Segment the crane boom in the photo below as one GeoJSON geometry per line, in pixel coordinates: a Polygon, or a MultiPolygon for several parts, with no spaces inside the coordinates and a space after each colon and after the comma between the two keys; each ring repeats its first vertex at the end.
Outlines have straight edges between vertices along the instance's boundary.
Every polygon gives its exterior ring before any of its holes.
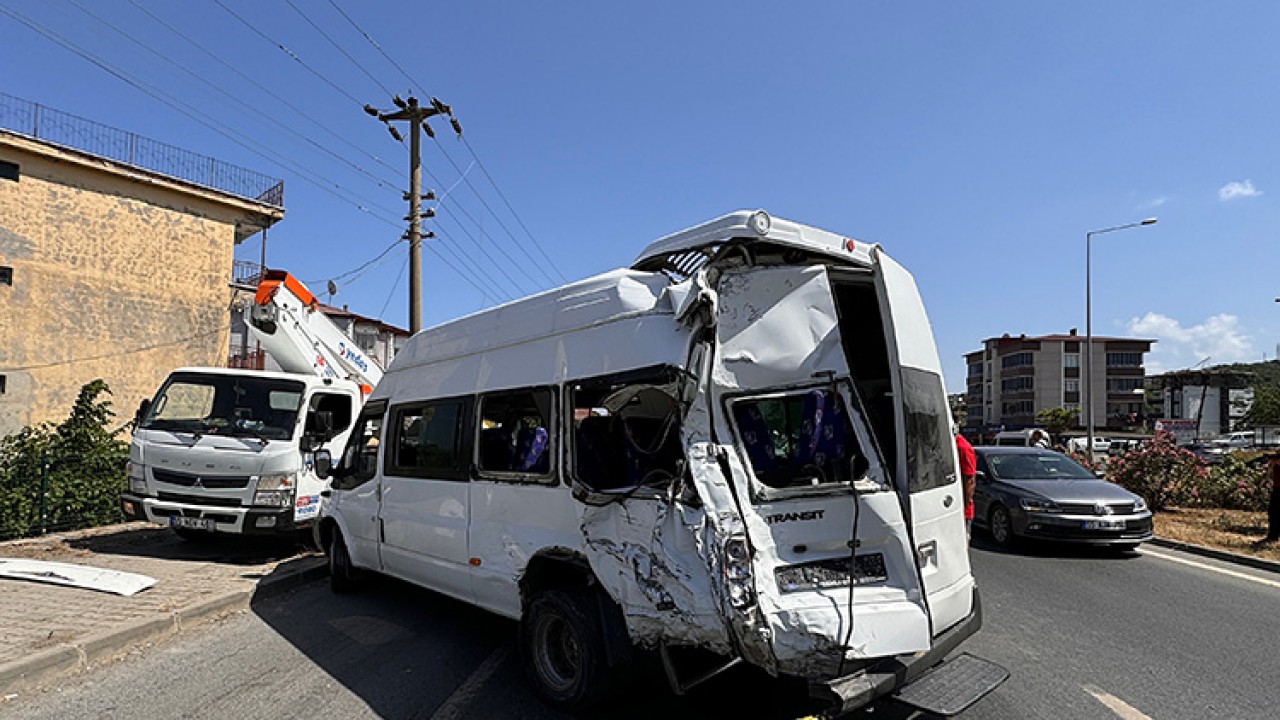
{"type": "Polygon", "coordinates": [[[366,355],[355,342],[319,309],[319,302],[302,283],[286,271],[269,270],[264,273],[253,302],[245,311],[246,323],[252,333],[285,371],[331,378],[349,379],[359,384],[366,396],[382,378],[383,370],[374,359],[366,355]]]}

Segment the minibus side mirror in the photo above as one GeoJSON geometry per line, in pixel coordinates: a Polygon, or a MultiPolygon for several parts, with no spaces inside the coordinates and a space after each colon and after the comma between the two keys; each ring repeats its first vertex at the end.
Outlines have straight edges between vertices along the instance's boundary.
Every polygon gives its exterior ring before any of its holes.
{"type": "Polygon", "coordinates": [[[314,452],[313,457],[314,469],[317,476],[323,480],[327,480],[332,473],[333,467],[331,453],[326,449],[319,449],[314,452]]]}

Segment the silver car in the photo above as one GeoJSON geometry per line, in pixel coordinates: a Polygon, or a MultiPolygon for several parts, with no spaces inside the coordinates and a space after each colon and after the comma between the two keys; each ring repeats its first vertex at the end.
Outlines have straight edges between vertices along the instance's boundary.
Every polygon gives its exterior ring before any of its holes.
{"type": "Polygon", "coordinates": [[[1115,484],[1095,477],[1090,471],[1063,454],[1038,448],[1006,447],[978,447],[974,523],[987,529],[997,544],[1007,546],[1022,537],[1132,549],[1153,537],[1152,514],[1141,497],[1115,484]]]}

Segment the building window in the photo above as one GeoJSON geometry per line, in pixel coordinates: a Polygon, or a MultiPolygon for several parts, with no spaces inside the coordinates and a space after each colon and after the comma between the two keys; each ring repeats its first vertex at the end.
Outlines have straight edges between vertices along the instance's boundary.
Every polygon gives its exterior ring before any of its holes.
{"type": "Polygon", "coordinates": [[[1002,392],[1007,393],[1030,391],[1034,389],[1034,378],[1030,377],[1019,377],[1008,379],[1002,381],[1002,392]]]}
{"type": "Polygon", "coordinates": [[[0,284],[12,286],[13,282],[13,268],[9,266],[0,267],[0,284]]]}
{"type": "Polygon", "coordinates": [[[1021,352],[1002,357],[1002,368],[1007,369],[1018,367],[1033,365],[1033,355],[1029,352],[1021,352]]]}
{"type": "Polygon", "coordinates": [[[1063,355],[1063,368],[1078,368],[1080,365],[1080,357],[1078,353],[1068,353],[1063,355]]]}
{"type": "Polygon", "coordinates": [[[968,364],[968,377],[977,377],[982,375],[982,364],[968,364]]]}
{"type": "Polygon", "coordinates": [[[19,168],[18,164],[4,161],[0,161],[0,179],[15,181],[19,181],[19,168]]]}
{"type": "Polygon", "coordinates": [[[1064,379],[1064,384],[1063,386],[1064,392],[1071,393],[1079,393],[1079,379],[1064,379]]]}
{"type": "Polygon", "coordinates": [[[1007,417],[1012,416],[1029,416],[1033,414],[1034,410],[1034,406],[1032,401],[1015,401],[1013,402],[1005,402],[1002,406],[1002,414],[1007,417]]]}
{"type": "Polygon", "coordinates": [[[7,389],[7,377],[4,375],[0,375],[0,394],[5,394],[7,389]]]}
{"type": "Polygon", "coordinates": [[[1107,391],[1111,393],[1124,393],[1141,391],[1143,387],[1143,378],[1114,378],[1107,380],[1107,391]]]}
{"type": "Polygon", "coordinates": [[[1107,367],[1141,367],[1142,363],[1142,353],[1138,352],[1108,352],[1106,356],[1106,361],[1107,367]]]}

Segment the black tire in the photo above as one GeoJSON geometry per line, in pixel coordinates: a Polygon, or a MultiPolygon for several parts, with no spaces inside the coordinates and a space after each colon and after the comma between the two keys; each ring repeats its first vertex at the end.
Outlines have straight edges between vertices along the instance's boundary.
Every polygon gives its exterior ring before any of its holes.
{"type": "Polygon", "coordinates": [[[331,534],[328,551],[328,565],[331,591],[337,594],[348,594],[359,588],[359,571],[353,566],[341,532],[338,528],[334,527],[331,534]]]}
{"type": "Polygon", "coordinates": [[[523,668],[537,695],[548,705],[569,712],[585,710],[605,697],[611,684],[611,673],[607,661],[599,617],[599,608],[596,597],[585,587],[547,591],[535,597],[526,609],[520,625],[520,648],[523,668]]]}
{"type": "Polygon", "coordinates": [[[1014,544],[1016,539],[1013,530],[1011,518],[1007,509],[997,504],[991,509],[988,519],[988,530],[994,542],[1002,548],[1009,548],[1014,544]]]}
{"type": "Polygon", "coordinates": [[[1112,551],[1118,553],[1127,553],[1136,551],[1140,543],[1123,543],[1119,544],[1114,544],[1109,546],[1112,551]]]}

